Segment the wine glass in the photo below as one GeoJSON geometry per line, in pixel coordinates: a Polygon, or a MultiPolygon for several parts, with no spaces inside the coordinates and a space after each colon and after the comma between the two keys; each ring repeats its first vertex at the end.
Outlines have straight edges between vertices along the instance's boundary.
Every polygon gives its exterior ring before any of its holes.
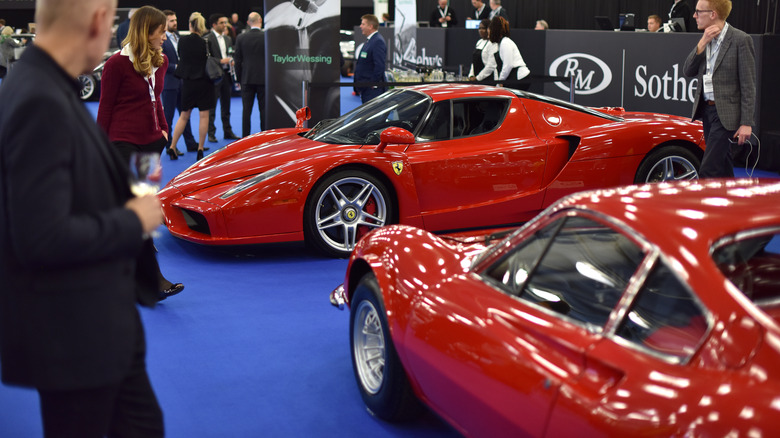
{"type": "MultiPolygon", "coordinates": [[[[160,154],[152,152],[136,152],[131,155],[129,164],[130,170],[130,185],[131,191],[135,196],[139,197],[147,195],[155,195],[159,190],[162,177],[162,169],[160,161],[160,154]]],[[[158,233],[156,231],[145,237],[157,237],[158,233]]]]}

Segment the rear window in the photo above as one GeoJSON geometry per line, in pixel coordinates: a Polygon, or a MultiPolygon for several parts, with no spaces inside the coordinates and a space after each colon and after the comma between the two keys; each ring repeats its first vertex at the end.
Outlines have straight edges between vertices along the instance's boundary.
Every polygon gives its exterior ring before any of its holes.
{"type": "MultiPolygon", "coordinates": [[[[767,310],[780,308],[780,228],[770,230],[760,230],[744,233],[721,240],[715,247],[713,254],[713,259],[727,279],[758,306],[767,310]]],[[[778,310],[774,310],[774,318],[778,318],[778,310]]]]}

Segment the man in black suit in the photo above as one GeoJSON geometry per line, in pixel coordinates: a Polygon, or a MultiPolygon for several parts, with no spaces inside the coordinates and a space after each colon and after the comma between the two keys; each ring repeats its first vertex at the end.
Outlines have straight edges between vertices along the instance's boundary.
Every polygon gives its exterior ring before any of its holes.
{"type": "MultiPolygon", "coordinates": [[[[223,67],[223,80],[218,83],[215,87],[215,92],[221,108],[221,117],[225,139],[232,140],[239,138],[233,133],[230,121],[230,112],[231,98],[233,83],[230,67],[232,62],[233,44],[231,39],[225,32],[228,21],[227,15],[216,13],[210,16],[211,29],[206,38],[211,56],[216,58],[223,67]]],[[[209,113],[208,138],[210,142],[216,142],[215,113],[216,109],[211,109],[209,113]]]]}
{"type": "Polygon", "coordinates": [[[116,47],[122,48],[122,43],[127,36],[129,29],[130,20],[132,16],[138,8],[132,8],[128,11],[128,15],[127,19],[118,25],[116,31],[116,47]]]}
{"type": "MultiPolygon", "coordinates": [[[[173,119],[176,109],[181,113],[181,80],[173,74],[179,62],[178,51],[178,42],[179,38],[177,18],[176,13],[170,10],[164,10],[167,19],[166,30],[167,39],[163,43],[162,50],[169,61],[167,70],[165,75],[164,86],[161,97],[163,105],[165,118],[169,127],[168,139],[172,139],[171,132],[173,128],[173,119]]],[[[191,131],[191,125],[188,120],[183,135],[185,142],[187,151],[197,151],[198,146],[198,142],[194,137],[191,131]]],[[[178,155],[183,155],[177,148],[178,155]]],[[[170,147],[170,142],[166,147],[170,147]]]]}
{"type": "Polygon", "coordinates": [[[146,372],[144,334],[136,303],[152,307],[158,300],[157,264],[151,240],[143,238],[163,221],[159,202],[153,194],[135,198],[130,191],[127,167],[79,98],[78,75],[90,72],[102,59],[110,41],[117,0],[37,0],[36,7],[37,37],[0,86],[0,215],[0,361],[3,383],[38,389],[44,435],[83,437],[123,436],[163,437],[163,416],[146,372]]]}
{"type": "Polygon", "coordinates": [[[502,6],[501,0],[489,0],[489,3],[491,10],[489,17],[491,20],[496,16],[500,16],[507,20],[507,22],[510,22],[508,12],[502,6]]]}
{"type": "Polygon", "coordinates": [[[471,0],[474,10],[469,18],[470,19],[475,19],[480,21],[484,19],[489,19],[491,10],[482,0],[471,0]]]}
{"type": "Polygon", "coordinates": [[[265,38],[262,29],[262,19],[259,13],[253,12],[248,15],[248,23],[250,30],[237,36],[234,58],[236,75],[241,85],[241,94],[243,107],[242,120],[242,138],[251,134],[251,115],[256,97],[260,114],[260,129],[267,129],[265,117],[266,112],[265,103],[265,48],[264,44],[265,38]]]}

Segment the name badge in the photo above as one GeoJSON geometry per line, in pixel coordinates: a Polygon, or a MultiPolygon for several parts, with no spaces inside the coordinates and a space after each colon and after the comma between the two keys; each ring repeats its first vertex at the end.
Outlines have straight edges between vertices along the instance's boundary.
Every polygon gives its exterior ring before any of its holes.
{"type": "Polygon", "coordinates": [[[703,76],[703,91],[706,93],[712,93],[713,91],[712,74],[706,74],[704,75],[703,76]]]}
{"type": "Polygon", "coordinates": [[[366,58],[367,56],[367,52],[363,51],[360,54],[360,58],[366,58]]]}

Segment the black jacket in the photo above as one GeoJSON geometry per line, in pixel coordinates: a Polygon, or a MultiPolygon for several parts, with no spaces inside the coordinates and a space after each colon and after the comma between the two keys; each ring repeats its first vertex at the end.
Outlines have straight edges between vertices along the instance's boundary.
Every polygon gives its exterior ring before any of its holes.
{"type": "Polygon", "coordinates": [[[152,305],[157,301],[157,265],[151,242],[143,239],[141,221],[124,204],[132,195],[129,188],[127,167],[78,97],[78,82],[66,74],[48,54],[34,46],[29,47],[0,86],[0,203],[0,362],[4,383],[54,390],[78,389],[118,383],[130,368],[140,325],[136,302],[152,305]]]}
{"type": "Polygon", "coordinates": [[[182,79],[199,79],[204,77],[207,52],[206,49],[206,41],[200,36],[196,34],[190,34],[179,39],[179,63],[176,68],[175,75],[182,79]]]}
{"type": "Polygon", "coordinates": [[[236,74],[238,81],[242,84],[247,84],[260,85],[265,84],[265,59],[264,32],[259,29],[251,29],[246,32],[239,35],[236,40],[234,57],[236,74]]]}

